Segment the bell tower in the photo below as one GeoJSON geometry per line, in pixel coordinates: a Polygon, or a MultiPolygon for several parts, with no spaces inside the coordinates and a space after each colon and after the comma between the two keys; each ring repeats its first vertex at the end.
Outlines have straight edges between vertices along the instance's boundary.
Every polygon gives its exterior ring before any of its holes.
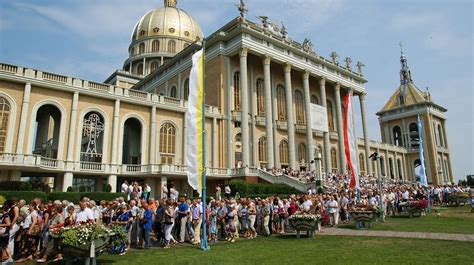
{"type": "MultiPolygon", "coordinates": [[[[407,174],[406,179],[415,181],[420,167],[419,150],[419,145],[420,139],[417,124],[417,116],[420,115],[422,120],[422,135],[423,151],[428,182],[436,185],[440,184],[453,183],[454,181],[451,165],[446,126],[446,115],[447,109],[433,102],[430,92],[427,90],[420,90],[413,81],[410,68],[408,67],[407,58],[404,53],[402,44],[400,43],[401,52],[400,59],[400,85],[380,111],[376,113],[379,117],[379,122],[381,130],[381,137],[383,142],[405,148],[406,150],[405,160],[403,164],[396,161],[392,161],[398,166],[405,166],[407,174]]],[[[386,177],[397,178],[397,174],[386,177]]],[[[391,158],[383,160],[386,162],[391,158]]],[[[385,166],[388,168],[389,164],[385,166]]]]}

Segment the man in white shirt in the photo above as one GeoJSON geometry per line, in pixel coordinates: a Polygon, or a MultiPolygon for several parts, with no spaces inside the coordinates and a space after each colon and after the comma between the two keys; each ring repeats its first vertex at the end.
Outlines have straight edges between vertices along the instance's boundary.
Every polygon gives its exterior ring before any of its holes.
{"type": "Polygon", "coordinates": [[[121,188],[121,192],[123,193],[127,193],[128,191],[128,182],[126,181],[125,180],[123,184],[122,182],[121,188]]]}
{"type": "Polygon", "coordinates": [[[339,214],[339,210],[338,203],[334,198],[334,196],[329,196],[328,208],[328,212],[331,220],[331,224],[333,227],[338,225],[339,214]]]}
{"type": "Polygon", "coordinates": [[[90,221],[90,222],[94,222],[94,216],[93,211],[89,208],[87,206],[86,202],[82,201],[81,203],[80,201],[80,209],[76,214],[76,218],[75,223],[78,224],[90,221]]]}

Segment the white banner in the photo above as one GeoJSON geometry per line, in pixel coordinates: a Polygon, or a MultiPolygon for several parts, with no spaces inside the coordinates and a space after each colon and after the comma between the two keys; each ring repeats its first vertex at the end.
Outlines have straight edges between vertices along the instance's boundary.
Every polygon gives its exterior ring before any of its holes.
{"type": "Polygon", "coordinates": [[[328,132],[328,128],[327,111],[326,107],[311,103],[310,105],[311,109],[311,125],[312,129],[325,132],[328,132]]]}

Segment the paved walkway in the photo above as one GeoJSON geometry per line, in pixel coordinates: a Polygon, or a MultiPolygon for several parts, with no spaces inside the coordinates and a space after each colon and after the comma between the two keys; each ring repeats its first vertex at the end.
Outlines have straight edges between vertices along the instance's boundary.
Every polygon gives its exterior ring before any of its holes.
{"type": "Polygon", "coordinates": [[[363,236],[386,237],[414,238],[429,239],[450,240],[459,241],[463,241],[474,242],[474,234],[460,234],[440,233],[418,232],[405,232],[385,231],[363,230],[344,229],[338,228],[324,228],[324,233],[319,233],[322,235],[332,235],[355,236],[363,236]]]}

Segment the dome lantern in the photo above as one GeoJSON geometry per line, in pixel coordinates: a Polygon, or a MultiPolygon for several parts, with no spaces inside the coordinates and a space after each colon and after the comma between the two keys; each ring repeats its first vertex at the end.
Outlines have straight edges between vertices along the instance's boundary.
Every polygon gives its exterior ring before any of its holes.
{"type": "Polygon", "coordinates": [[[136,75],[145,76],[151,73],[164,63],[191,44],[197,41],[202,40],[203,36],[201,28],[197,22],[185,11],[176,7],[178,0],[164,0],[164,6],[147,12],[136,24],[133,31],[131,41],[129,48],[129,57],[124,64],[124,70],[136,75]]]}
{"type": "Polygon", "coordinates": [[[167,7],[172,7],[176,8],[177,2],[177,0],[164,0],[164,6],[167,7]]]}

